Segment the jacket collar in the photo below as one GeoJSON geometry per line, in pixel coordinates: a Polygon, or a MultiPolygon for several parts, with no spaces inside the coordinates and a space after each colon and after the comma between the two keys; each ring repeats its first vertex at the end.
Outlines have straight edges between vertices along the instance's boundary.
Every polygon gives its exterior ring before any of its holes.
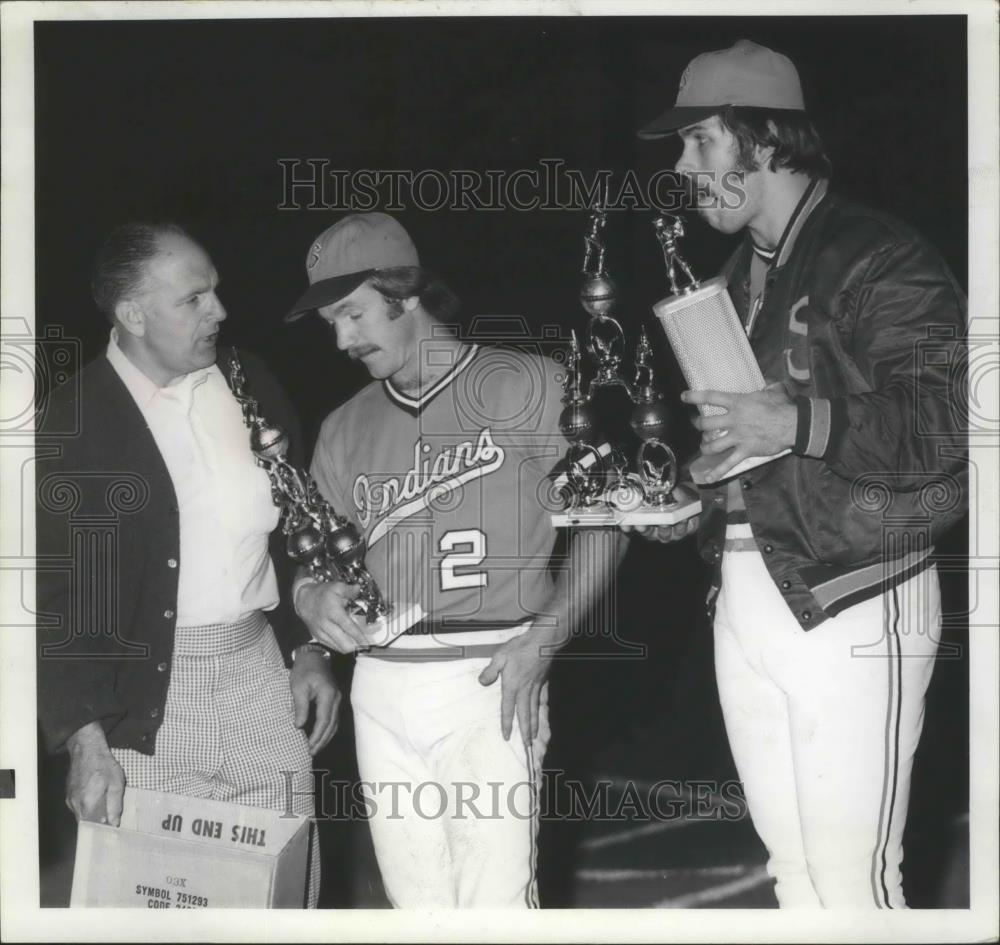
{"type": "Polygon", "coordinates": [[[785,264],[792,253],[796,241],[811,213],[827,194],[829,181],[824,178],[814,178],[807,187],[789,220],[775,249],[774,258],[771,265],[776,268],[785,264]]]}

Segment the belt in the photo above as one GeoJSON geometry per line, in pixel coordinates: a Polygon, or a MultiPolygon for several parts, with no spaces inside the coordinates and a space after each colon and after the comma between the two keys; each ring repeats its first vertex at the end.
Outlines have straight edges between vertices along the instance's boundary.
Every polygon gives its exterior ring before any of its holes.
{"type": "Polygon", "coordinates": [[[435,649],[418,650],[396,649],[392,647],[376,648],[358,653],[360,658],[370,658],[387,662],[404,662],[408,663],[450,661],[458,659],[472,659],[476,658],[489,659],[501,648],[502,643],[477,645],[445,646],[435,649]]]}
{"type": "Polygon", "coordinates": [[[528,619],[487,621],[461,620],[437,620],[425,618],[399,636],[395,645],[373,648],[358,654],[360,658],[368,657],[384,661],[423,662],[475,658],[491,658],[503,644],[520,633],[506,634],[510,630],[526,630],[530,624],[528,619]],[[439,635],[445,636],[450,635],[467,634],[462,638],[446,642],[440,639],[439,635]],[[503,637],[490,639],[493,633],[500,633],[503,637]],[[477,642],[477,636],[483,636],[482,642],[477,642]]]}
{"type": "Polygon", "coordinates": [[[496,621],[458,620],[437,620],[426,617],[405,631],[402,635],[415,636],[435,636],[454,633],[479,632],[494,630],[505,630],[520,626],[526,622],[528,618],[522,617],[516,620],[496,621]]]}
{"type": "Polygon", "coordinates": [[[749,523],[731,523],[727,523],[724,545],[724,552],[742,552],[749,551],[758,552],[759,548],[754,537],[749,523]]]}

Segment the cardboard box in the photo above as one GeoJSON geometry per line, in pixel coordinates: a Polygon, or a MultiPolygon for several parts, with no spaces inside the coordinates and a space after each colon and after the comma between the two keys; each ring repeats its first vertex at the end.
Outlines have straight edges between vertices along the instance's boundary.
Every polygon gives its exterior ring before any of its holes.
{"type": "Polygon", "coordinates": [[[126,788],[121,825],[117,828],[80,821],[70,906],[161,908],[239,907],[244,908],[303,908],[304,901],[310,819],[266,809],[143,790],[126,788]]]}

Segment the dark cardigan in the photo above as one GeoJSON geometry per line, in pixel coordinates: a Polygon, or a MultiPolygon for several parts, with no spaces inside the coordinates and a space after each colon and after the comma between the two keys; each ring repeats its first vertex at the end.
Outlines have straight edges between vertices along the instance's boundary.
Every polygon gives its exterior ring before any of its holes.
{"type": "MultiPolygon", "coordinates": [[[[179,567],[179,519],[176,496],[167,468],[136,403],[104,354],[52,394],[39,411],[36,436],[38,719],[48,750],[61,750],[69,736],[87,723],[100,720],[111,746],[152,754],[165,705],[173,652],[179,567]]],[[[301,465],[302,441],[300,427],[286,395],[263,363],[251,355],[240,351],[249,392],[260,402],[262,415],[285,428],[293,439],[292,462],[301,465]]],[[[271,537],[271,554],[277,573],[283,603],[268,615],[286,655],[309,636],[286,602],[294,569],[284,552],[284,539],[279,527],[271,537]]],[[[218,367],[226,374],[223,349],[218,367]]]]}

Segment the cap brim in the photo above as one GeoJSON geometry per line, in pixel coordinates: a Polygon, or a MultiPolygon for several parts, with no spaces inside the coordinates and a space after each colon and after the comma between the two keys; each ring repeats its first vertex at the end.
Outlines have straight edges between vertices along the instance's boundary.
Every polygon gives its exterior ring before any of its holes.
{"type": "Polygon", "coordinates": [[[674,133],[679,129],[703,120],[722,111],[727,105],[691,106],[676,107],[668,110],[646,125],[637,132],[638,138],[646,140],[655,139],[668,136],[674,133]]]}
{"type": "Polygon", "coordinates": [[[284,317],[285,324],[293,322],[314,310],[341,300],[352,292],[377,270],[369,269],[317,281],[312,284],[284,317]]]}

